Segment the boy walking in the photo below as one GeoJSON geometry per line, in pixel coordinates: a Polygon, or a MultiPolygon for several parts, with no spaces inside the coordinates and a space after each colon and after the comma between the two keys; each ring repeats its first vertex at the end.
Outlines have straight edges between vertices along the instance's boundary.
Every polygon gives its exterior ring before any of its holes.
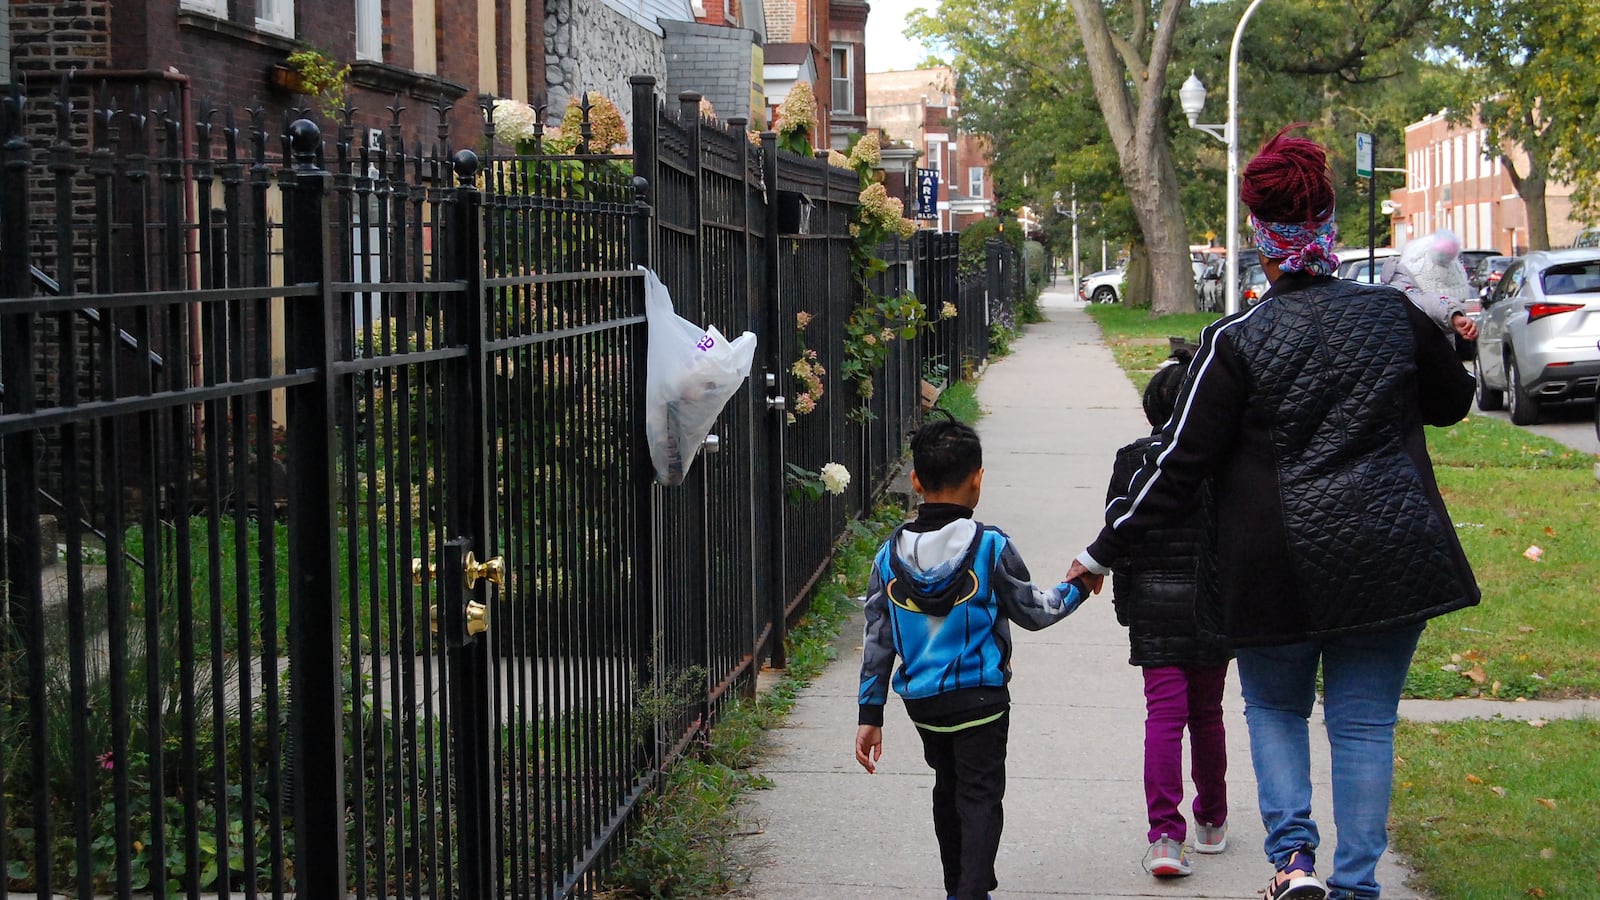
{"type": "Polygon", "coordinates": [[[1010,622],[1035,631],[1068,616],[1088,594],[1081,583],[1036,587],[1018,551],[1002,531],[972,519],[983,485],[982,449],[977,432],[962,423],[943,418],[924,425],[912,439],[912,486],[922,498],[915,521],[897,528],[877,554],[869,577],[855,758],[870,775],[881,757],[883,712],[891,679],[922,739],[925,760],[934,771],[933,815],[947,895],[958,900],[983,900],[996,885],[994,865],[1002,829],[1006,746],[1009,726],[1010,622]]]}

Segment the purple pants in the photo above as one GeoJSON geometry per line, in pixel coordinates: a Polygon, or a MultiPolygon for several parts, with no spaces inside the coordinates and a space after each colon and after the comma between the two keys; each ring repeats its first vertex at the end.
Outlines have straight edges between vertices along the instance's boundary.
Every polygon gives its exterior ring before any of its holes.
{"type": "Polygon", "coordinates": [[[1214,825],[1223,823],[1228,815],[1226,785],[1227,759],[1222,699],[1228,666],[1224,665],[1204,667],[1144,667],[1143,672],[1147,707],[1144,776],[1150,830],[1146,839],[1153,842],[1164,834],[1182,843],[1187,837],[1187,824],[1179,808],[1183,798],[1182,743],[1184,729],[1188,728],[1191,752],[1191,776],[1197,792],[1191,808],[1196,821],[1214,825]]]}

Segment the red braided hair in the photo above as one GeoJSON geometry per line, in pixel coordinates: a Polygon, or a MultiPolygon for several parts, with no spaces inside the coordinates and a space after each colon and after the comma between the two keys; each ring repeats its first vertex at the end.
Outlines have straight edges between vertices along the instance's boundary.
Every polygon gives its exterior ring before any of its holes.
{"type": "Polygon", "coordinates": [[[1259,152],[1245,167],[1241,181],[1240,198],[1258,220],[1269,222],[1313,226],[1327,218],[1334,208],[1335,195],[1324,148],[1310,139],[1288,135],[1290,131],[1307,126],[1305,122],[1287,126],[1263,144],[1259,152]]]}

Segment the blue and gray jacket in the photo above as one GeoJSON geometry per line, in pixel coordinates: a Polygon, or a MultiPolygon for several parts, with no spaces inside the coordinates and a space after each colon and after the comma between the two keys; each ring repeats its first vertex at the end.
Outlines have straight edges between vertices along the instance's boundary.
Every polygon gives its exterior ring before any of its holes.
{"type": "Polygon", "coordinates": [[[881,726],[890,682],[904,700],[911,719],[920,725],[942,728],[975,722],[1008,709],[1011,648],[1010,621],[1030,630],[1039,630],[1071,614],[1087,596],[1081,584],[1065,583],[1047,588],[1035,586],[1020,555],[1004,531],[972,520],[972,509],[952,504],[922,504],[916,521],[897,528],[877,554],[869,579],[859,696],[859,723],[881,726]]]}

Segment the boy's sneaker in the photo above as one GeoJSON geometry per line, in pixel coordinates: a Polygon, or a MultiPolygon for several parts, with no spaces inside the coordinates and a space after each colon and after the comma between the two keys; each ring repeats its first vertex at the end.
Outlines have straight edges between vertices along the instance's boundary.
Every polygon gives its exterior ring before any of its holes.
{"type": "Polygon", "coordinates": [[[1163,834],[1157,841],[1151,842],[1143,861],[1144,868],[1151,874],[1159,878],[1186,876],[1192,874],[1193,869],[1187,858],[1187,849],[1182,843],[1163,834]]]}
{"type": "Polygon", "coordinates": [[[1216,825],[1200,822],[1195,825],[1194,849],[1197,853],[1206,854],[1220,854],[1227,848],[1227,827],[1226,822],[1216,825]]]}
{"type": "Polygon", "coordinates": [[[1327,889],[1314,872],[1314,860],[1311,854],[1303,850],[1296,850],[1269,883],[1264,893],[1265,900],[1324,900],[1327,896],[1327,889]]]}

